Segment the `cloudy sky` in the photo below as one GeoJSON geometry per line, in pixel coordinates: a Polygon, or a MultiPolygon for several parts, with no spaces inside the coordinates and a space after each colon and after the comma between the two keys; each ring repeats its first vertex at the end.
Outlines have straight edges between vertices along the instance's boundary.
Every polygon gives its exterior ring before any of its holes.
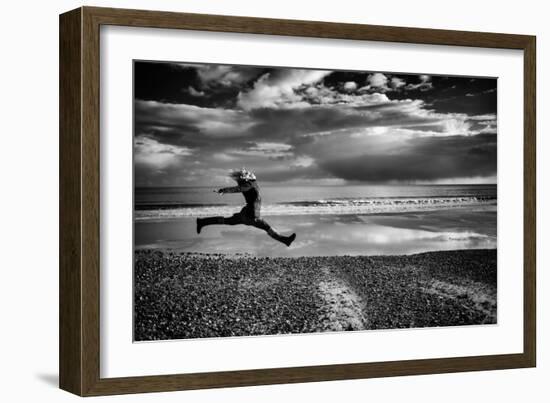
{"type": "Polygon", "coordinates": [[[263,183],[314,184],[397,183],[496,183],[497,106],[496,79],[392,73],[335,71],[176,63],[134,62],[135,111],[134,159],[136,186],[208,186],[226,183],[228,170],[244,167],[252,170],[263,183]]]}

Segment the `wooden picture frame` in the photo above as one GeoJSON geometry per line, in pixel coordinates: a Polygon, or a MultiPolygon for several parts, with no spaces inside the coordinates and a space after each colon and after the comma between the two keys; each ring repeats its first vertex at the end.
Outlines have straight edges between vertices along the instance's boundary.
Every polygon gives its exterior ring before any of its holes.
{"type": "Polygon", "coordinates": [[[60,15],[60,331],[59,357],[60,363],[60,388],[81,396],[103,395],[320,381],[532,367],[536,365],[535,254],[536,243],[535,100],[536,81],[535,70],[535,36],[318,22],[102,8],[82,7],[60,15]],[[511,354],[332,365],[116,378],[100,378],[100,298],[99,253],[100,237],[99,190],[100,182],[99,113],[100,25],[112,25],[259,34],[459,46],[524,50],[524,235],[523,254],[524,300],[523,353],[511,354]]]}

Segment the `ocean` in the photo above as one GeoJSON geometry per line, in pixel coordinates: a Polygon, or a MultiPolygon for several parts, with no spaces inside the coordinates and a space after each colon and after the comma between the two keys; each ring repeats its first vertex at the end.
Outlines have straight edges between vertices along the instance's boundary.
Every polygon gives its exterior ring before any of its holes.
{"type": "Polygon", "coordinates": [[[134,209],[135,248],[168,248],[186,252],[242,254],[265,256],[355,255],[404,254],[436,250],[496,248],[497,208],[497,185],[360,185],[354,186],[261,186],[262,206],[262,217],[281,233],[297,232],[297,239],[290,248],[276,242],[259,229],[243,226],[210,226],[197,235],[195,228],[196,217],[229,216],[239,211],[244,202],[242,194],[218,194],[208,187],[177,187],[135,188],[134,209]]]}

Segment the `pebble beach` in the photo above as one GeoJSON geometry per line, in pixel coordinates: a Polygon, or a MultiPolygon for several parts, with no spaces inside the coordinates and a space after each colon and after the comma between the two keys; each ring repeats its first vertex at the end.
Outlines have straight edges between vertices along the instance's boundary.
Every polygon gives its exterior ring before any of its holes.
{"type": "Polygon", "coordinates": [[[322,332],[496,324],[497,317],[497,249],[479,249],[431,252],[408,255],[359,256],[258,257],[247,255],[205,254],[156,249],[137,249],[135,253],[134,280],[134,341],[248,336],[322,332]]]}

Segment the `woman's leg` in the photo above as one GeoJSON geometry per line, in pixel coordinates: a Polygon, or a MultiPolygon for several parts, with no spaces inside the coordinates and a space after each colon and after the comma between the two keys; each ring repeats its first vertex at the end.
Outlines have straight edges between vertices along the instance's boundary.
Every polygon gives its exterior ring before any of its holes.
{"type": "Polygon", "coordinates": [[[262,219],[258,218],[254,220],[252,225],[267,232],[272,238],[288,246],[293,242],[296,237],[295,233],[289,236],[283,236],[279,234],[265,221],[262,219]]]}
{"type": "Polygon", "coordinates": [[[201,218],[197,218],[197,233],[200,233],[203,227],[209,225],[232,225],[243,224],[242,217],[237,213],[230,217],[224,217],[220,216],[212,217],[201,218]]]}

